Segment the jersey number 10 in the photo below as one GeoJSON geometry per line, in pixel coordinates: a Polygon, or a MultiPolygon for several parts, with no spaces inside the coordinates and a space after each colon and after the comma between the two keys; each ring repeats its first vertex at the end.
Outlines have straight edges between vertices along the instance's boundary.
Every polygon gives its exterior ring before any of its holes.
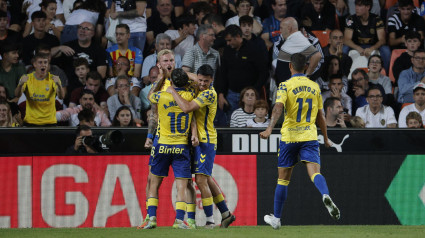
{"type": "Polygon", "coordinates": [[[170,125],[171,133],[176,133],[176,128],[178,133],[185,133],[188,128],[189,115],[187,114],[182,112],[177,114],[177,116],[176,118],[176,113],[173,112],[169,112],[168,115],[170,118],[170,125]],[[183,129],[182,127],[182,118],[185,117],[184,122],[185,120],[185,124],[183,129]]]}
{"type": "MultiPolygon", "coordinates": [[[[306,122],[310,122],[311,117],[312,105],[312,100],[313,99],[309,98],[304,101],[308,104],[308,108],[306,116],[306,122]]],[[[301,119],[302,114],[303,104],[303,98],[299,98],[298,97],[297,102],[299,105],[299,106],[297,114],[297,122],[300,122],[302,118],[301,119]]]]}

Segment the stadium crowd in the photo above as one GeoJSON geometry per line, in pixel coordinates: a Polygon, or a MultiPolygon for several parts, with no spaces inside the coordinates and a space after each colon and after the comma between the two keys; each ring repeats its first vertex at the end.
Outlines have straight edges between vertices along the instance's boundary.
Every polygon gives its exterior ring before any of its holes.
{"type": "Polygon", "coordinates": [[[214,86],[217,92],[218,108],[214,125],[222,127],[267,127],[272,106],[280,83],[290,78],[289,64],[291,55],[301,53],[309,59],[305,74],[319,85],[322,93],[327,127],[403,128],[407,127],[422,128],[425,121],[425,52],[424,48],[425,16],[425,2],[418,0],[236,0],[0,0],[0,127],[36,126],[77,126],[83,122],[90,126],[147,127],[151,104],[147,97],[153,83],[162,76],[157,64],[157,54],[164,49],[174,50],[175,67],[194,74],[204,64],[210,65],[214,71],[214,86]]]}

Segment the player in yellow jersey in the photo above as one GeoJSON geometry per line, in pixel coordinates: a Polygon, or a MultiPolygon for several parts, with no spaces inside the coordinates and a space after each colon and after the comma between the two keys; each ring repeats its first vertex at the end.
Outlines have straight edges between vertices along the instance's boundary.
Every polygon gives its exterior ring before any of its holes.
{"type": "Polygon", "coordinates": [[[337,221],[340,217],[340,213],[330,197],[325,178],[320,173],[320,163],[319,144],[317,140],[316,118],[324,138],[325,146],[328,147],[332,144],[327,135],[327,129],[325,119],[322,110],[323,106],[321,93],[318,84],[307,78],[303,73],[306,67],[306,57],[298,53],[293,55],[289,66],[292,76],[290,79],[280,84],[278,88],[276,101],[272,113],[271,121],[266,130],[260,133],[260,137],[264,139],[269,137],[276,123],[282,112],[283,108],[285,109],[285,116],[281,131],[281,139],[278,156],[278,184],[275,191],[274,206],[274,214],[264,216],[265,222],[269,224],[275,229],[279,229],[281,225],[280,220],[293,168],[298,162],[298,155],[300,161],[306,164],[308,174],[318,190],[322,195],[322,199],[331,216],[337,221]]]}
{"type": "MultiPolygon", "coordinates": [[[[157,104],[159,119],[159,125],[160,129],[158,143],[155,148],[154,156],[151,162],[151,178],[148,197],[148,212],[150,219],[144,229],[151,229],[156,227],[156,212],[158,204],[158,190],[164,177],[168,176],[169,166],[172,166],[176,180],[177,189],[176,210],[176,219],[173,228],[181,228],[186,229],[190,228],[183,223],[186,210],[186,190],[188,181],[192,179],[189,149],[188,142],[188,138],[192,116],[192,113],[185,113],[179,108],[172,95],[163,91],[157,91],[149,96],[150,102],[157,104]]],[[[184,99],[191,101],[194,96],[193,92],[189,91],[185,88],[188,82],[188,75],[181,69],[174,69],[171,75],[172,83],[170,87],[174,87],[184,99]]]]}
{"type": "Polygon", "coordinates": [[[26,114],[24,120],[24,126],[55,126],[57,123],[56,114],[55,99],[57,94],[59,99],[63,99],[64,95],[62,88],[61,82],[58,76],[50,74],[48,71],[49,67],[49,55],[40,53],[37,53],[32,60],[35,71],[32,73],[22,76],[16,89],[15,90],[15,94],[18,98],[24,93],[26,97],[26,114]]]}
{"type": "Polygon", "coordinates": [[[226,203],[220,189],[211,177],[217,145],[217,133],[213,123],[217,109],[217,94],[215,90],[212,86],[214,71],[210,65],[204,64],[197,70],[197,86],[200,92],[195,99],[191,101],[185,100],[174,88],[170,87],[166,91],[172,94],[178,105],[185,113],[194,112],[196,120],[199,142],[199,146],[195,147],[195,168],[191,168],[195,175],[195,180],[201,193],[203,208],[207,218],[206,228],[214,228],[213,209],[213,203],[216,203],[222,215],[222,220],[221,224],[223,228],[227,228],[235,219],[235,216],[231,214],[227,207],[226,203]]]}

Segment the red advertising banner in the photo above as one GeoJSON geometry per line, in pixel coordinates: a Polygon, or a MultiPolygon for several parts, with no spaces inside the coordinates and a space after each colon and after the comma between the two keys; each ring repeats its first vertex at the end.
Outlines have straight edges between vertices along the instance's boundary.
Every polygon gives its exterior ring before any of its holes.
{"type": "MultiPolygon", "coordinates": [[[[128,227],[140,225],[146,214],[145,193],[148,171],[148,156],[134,155],[122,156],[48,156],[22,157],[0,157],[0,227],[128,227]]],[[[229,208],[237,217],[235,225],[257,225],[257,217],[256,156],[236,155],[221,155],[216,157],[213,174],[216,181],[222,190],[229,208]]],[[[175,218],[174,204],[176,192],[172,170],[169,178],[164,179],[159,192],[159,204],[157,213],[159,226],[171,226],[175,218]]],[[[200,192],[196,189],[198,206],[196,218],[198,225],[205,225],[205,217],[202,207],[200,192]]],[[[217,225],[221,219],[219,211],[215,208],[214,215],[217,225]]]]}

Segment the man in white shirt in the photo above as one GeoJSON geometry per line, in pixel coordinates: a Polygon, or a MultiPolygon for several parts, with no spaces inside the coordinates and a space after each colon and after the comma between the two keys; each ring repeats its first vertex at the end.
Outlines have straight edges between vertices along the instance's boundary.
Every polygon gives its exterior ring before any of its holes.
{"type": "Polygon", "coordinates": [[[425,83],[422,82],[418,82],[414,87],[413,91],[413,95],[414,103],[404,107],[401,111],[399,117],[399,125],[398,123],[399,128],[407,128],[406,117],[409,113],[410,112],[415,111],[413,112],[418,112],[421,116],[423,120],[424,125],[425,123],[425,83]]]}
{"type": "Polygon", "coordinates": [[[185,53],[188,49],[192,48],[195,42],[194,34],[196,29],[196,24],[194,19],[190,17],[181,17],[177,20],[177,24],[178,30],[168,30],[164,32],[166,34],[170,36],[172,40],[172,47],[175,53],[183,57],[185,53]]]}
{"type": "Polygon", "coordinates": [[[382,105],[384,92],[378,87],[374,85],[370,87],[367,93],[367,99],[366,99],[369,104],[362,107],[358,108],[356,112],[356,116],[358,116],[362,118],[366,125],[366,128],[396,128],[397,123],[394,112],[392,108],[387,106],[382,105]]]}

